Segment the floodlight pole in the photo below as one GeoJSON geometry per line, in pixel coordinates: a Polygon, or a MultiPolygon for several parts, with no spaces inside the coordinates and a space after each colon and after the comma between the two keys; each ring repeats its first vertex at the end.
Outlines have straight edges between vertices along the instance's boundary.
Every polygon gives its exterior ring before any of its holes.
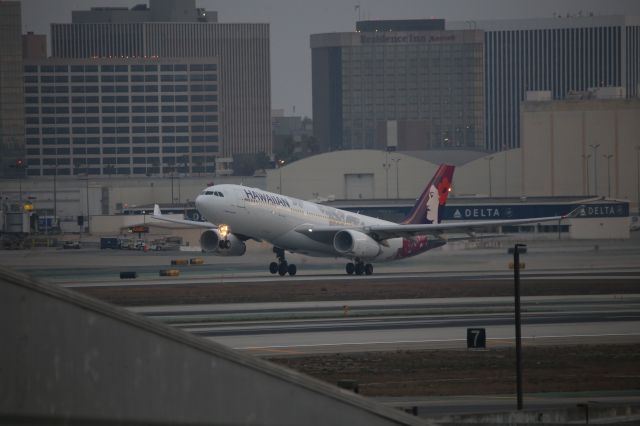
{"type": "Polygon", "coordinates": [[[526,244],[515,244],[514,251],[514,280],[515,326],[516,365],[517,391],[517,409],[522,411],[523,407],[522,378],[522,359],[521,336],[521,317],[520,294],[520,265],[519,256],[521,248],[526,248],[526,244]]]}

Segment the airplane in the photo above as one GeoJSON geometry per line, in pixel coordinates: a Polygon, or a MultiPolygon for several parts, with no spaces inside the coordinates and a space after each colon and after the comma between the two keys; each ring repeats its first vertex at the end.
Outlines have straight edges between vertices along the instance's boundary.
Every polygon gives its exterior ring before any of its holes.
{"type": "Polygon", "coordinates": [[[370,275],[374,272],[372,263],[393,261],[418,255],[447,243],[446,232],[454,231],[468,233],[467,239],[475,238],[474,232],[483,228],[505,225],[516,225],[554,221],[576,216],[579,208],[563,216],[502,220],[442,223],[443,211],[451,188],[455,166],[442,164],[428,183],[406,218],[399,223],[379,219],[241,185],[223,184],[208,187],[195,198],[196,209],[208,220],[203,222],[170,218],[162,215],[159,206],[155,205],[153,217],[159,220],[207,229],[201,234],[200,240],[202,251],[222,256],[243,256],[246,251],[246,241],[250,239],[271,243],[278,262],[270,262],[269,271],[273,274],[294,276],[297,272],[297,265],[288,263],[285,256],[286,251],[310,256],[343,258],[347,259],[346,274],[370,275]]]}

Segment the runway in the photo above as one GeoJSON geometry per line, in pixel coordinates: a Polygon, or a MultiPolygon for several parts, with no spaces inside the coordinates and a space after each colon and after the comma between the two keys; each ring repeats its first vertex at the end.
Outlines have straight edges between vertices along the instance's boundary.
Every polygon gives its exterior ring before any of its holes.
{"type": "MultiPolygon", "coordinates": [[[[415,257],[396,262],[374,264],[374,275],[358,277],[346,275],[344,271],[345,259],[315,258],[288,254],[287,259],[298,266],[298,273],[295,277],[270,275],[266,266],[275,258],[269,247],[253,243],[244,257],[217,257],[194,252],[168,252],[146,253],[138,251],[86,249],[74,250],[37,249],[26,251],[5,251],[1,253],[0,263],[56,284],[74,288],[120,286],[166,286],[188,284],[309,281],[320,280],[339,282],[352,279],[378,281],[390,279],[419,279],[423,278],[485,280],[508,280],[513,274],[508,265],[514,258],[507,253],[508,242],[500,242],[500,247],[467,248],[457,242],[415,257]],[[171,266],[171,260],[201,257],[205,264],[194,266],[171,266]],[[160,269],[179,269],[180,277],[159,277],[160,269]],[[120,280],[119,273],[123,271],[135,271],[139,277],[134,280],[120,280]]],[[[637,261],[640,255],[640,237],[625,241],[528,241],[528,253],[520,258],[525,264],[522,277],[545,279],[600,279],[604,277],[612,279],[640,279],[640,266],[637,261]]]]}
{"type": "MultiPolygon", "coordinates": [[[[303,354],[410,349],[466,349],[466,330],[470,327],[481,327],[486,329],[489,347],[511,344],[514,336],[512,306],[513,300],[509,298],[456,298],[431,300],[390,300],[224,305],[132,308],[132,310],[231,347],[260,355],[299,355],[303,354]]],[[[526,344],[564,344],[630,342],[640,342],[640,295],[604,295],[600,296],[575,296],[533,297],[523,299],[523,338],[526,344]]]]}

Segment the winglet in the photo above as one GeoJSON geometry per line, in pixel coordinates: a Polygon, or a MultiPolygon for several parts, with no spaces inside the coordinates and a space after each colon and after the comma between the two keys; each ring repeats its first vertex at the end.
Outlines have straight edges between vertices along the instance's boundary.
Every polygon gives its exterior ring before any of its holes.
{"type": "Polygon", "coordinates": [[[156,216],[161,216],[162,214],[158,204],[155,204],[154,207],[153,215],[156,216]]]}

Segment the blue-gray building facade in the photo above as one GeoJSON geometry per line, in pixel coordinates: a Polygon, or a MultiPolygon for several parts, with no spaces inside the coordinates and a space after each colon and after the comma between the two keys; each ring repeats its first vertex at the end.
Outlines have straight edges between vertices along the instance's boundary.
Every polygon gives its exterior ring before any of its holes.
{"type": "Polygon", "coordinates": [[[447,29],[477,28],[485,32],[486,147],[489,152],[520,147],[520,103],[525,99],[526,91],[551,91],[554,99],[565,99],[575,92],[584,92],[591,88],[612,86],[623,87],[628,98],[638,97],[640,78],[640,17],[622,16],[571,16],[552,18],[454,22],[446,22],[447,29]]]}

